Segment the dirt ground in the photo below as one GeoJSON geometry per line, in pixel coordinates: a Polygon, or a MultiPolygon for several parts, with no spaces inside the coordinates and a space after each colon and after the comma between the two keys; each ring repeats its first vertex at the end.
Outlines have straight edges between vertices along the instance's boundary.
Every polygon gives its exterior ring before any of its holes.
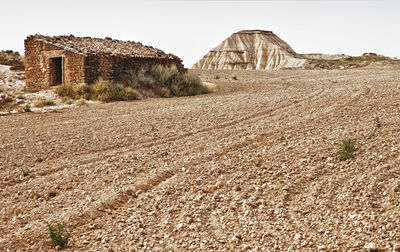
{"type": "Polygon", "coordinates": [[[0,251],[51,251],[45,220],[51,223],[64,222],[68,227],[75,226],[66,251],[313,251],[365,251],[377,249],[393,250],[400,245],[400,70],[326,70],[246,71],[192,71],[205,81],[218,84],[219,89],[216,93],[201,96],[96,104],[51,112],[14,114],[0,117],[0,251]],[[336,155],[342,141],[348,137],[354,139],[358,148],[353,159],[341,162],[336,155]],[[21,172],[28,169],[30,174],[24,177],[21,172]]]}

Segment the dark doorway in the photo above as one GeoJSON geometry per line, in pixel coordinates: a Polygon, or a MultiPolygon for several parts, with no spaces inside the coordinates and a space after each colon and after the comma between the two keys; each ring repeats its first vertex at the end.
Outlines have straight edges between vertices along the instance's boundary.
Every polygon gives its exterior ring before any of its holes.
{"type": "Polygon", "coordinates": [[[49,59],[50,75],[50,84],[51,86],[55,85],[59,85],[62,84],[63,80],[62,58],[63,57],[54,57],[49,59]]]}

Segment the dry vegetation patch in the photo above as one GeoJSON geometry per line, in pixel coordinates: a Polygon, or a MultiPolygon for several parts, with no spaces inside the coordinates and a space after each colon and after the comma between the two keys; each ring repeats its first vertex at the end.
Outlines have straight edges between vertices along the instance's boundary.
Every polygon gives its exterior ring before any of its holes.
{"type": "Polygon", "coordinates": [[[11,50],[6,50],[4,51],[0,51],[0,65],[6,65],[11,66],[11,70],[23,71],[24,69],[24,57],[22,56],[17,52],[15,52],[11,50]]]}
{"type": "Polygon", "coordinates": [[[126,75],[120,83],[115,83],[101,78],[91,85],[85,83],[79,84],[62,84],[54,91],[67,102],[69,98],[75,100],[81,99],[92,100],[96,100],[104,102],[136,100],[143,96],[169,97],[174,96],[189,96],[208,93],[212,90],[201,83],[199,78],[188,74],[179,72],[175,66],[167,67],[157,65],[148,70],[141,70],[137,72],[132,72],[126,75]]]}
{"type": "Polygon", "coordinates": [[[42,97],[38,97],[35,102],[35,107],[42,108],[42,107],[53,106],[57,104],[52,100],[47,98],[42,97]]]}

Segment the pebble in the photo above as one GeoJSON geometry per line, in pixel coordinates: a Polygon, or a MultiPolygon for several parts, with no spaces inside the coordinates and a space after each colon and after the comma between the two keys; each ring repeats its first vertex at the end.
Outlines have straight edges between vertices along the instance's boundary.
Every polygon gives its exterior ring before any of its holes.
{"type": "Polygon", "coordinates": [[[371,249],[369,250],[377,249],[377,247],[374,242],[369,242],[371,243],[367,243],[364,245],[364,249],[371,249]]]}
{"type": "Polygon", "coordinates": [[[298,244],[300,242],[301,236],[301,235],[297,233],[297,234],[294,235],[293,242],[294,244],[298,244]]]}

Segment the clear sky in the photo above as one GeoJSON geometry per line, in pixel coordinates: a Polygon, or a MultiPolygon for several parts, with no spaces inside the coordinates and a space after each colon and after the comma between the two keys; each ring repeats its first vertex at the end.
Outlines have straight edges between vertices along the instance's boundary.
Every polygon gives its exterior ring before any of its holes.
{"type": "Polygon", "coordinates": [[[90,36],[103,38],[107,36],[117,39],[135,41],[161,49],[168,53],[173,53],[181,58],[186,67],[190,67],[208,52],[233,33],[245,29],[259,29],[272,31],[284,40],[298,53],[343,53],[351,55],[360,55],[365,52],[374,52],[388,56],[400,58],[400,0],[280,0],[236,1],[222,0],[218,1],[194,0],[130,0],[8,0],[0,2],[1,10],[0,19],[1,25],[0,50],[16,50],[23,53],[23,41],[29,34],[90,36]]]}

